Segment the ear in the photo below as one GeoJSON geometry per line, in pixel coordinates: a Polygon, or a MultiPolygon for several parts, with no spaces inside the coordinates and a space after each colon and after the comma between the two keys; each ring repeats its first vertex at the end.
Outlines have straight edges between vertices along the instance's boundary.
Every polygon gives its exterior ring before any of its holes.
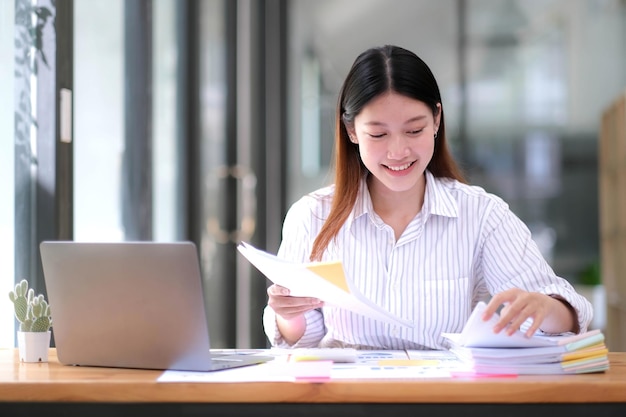
{"type": "Polygon", "coordinates": [[[437,103],[437,111],[435,115],[434,116],[434,132],[438,132],[440,124],[442,111],[442,107],[441,103],[437,103]]]}
{"type": "Polygon", "coordinates": [[[358,144],[358,139],[355,130],[353,126],[346,126],[346,130],[348,134],[349,139],[352,143],[357,144],[358,144]]]}

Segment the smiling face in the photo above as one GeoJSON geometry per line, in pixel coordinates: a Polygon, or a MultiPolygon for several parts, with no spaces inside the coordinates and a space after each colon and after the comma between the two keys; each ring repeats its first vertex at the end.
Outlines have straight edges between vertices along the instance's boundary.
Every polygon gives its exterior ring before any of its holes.
{"type": "Polygon", "coordinates": [[[436,116],[425,103],[394,92],[390,92],[377,97],[367,104],[355,118],[353,126],[346,126],[352,141],[358,143],[360,156],[364,164],[372,175],[371,187],[382,192],[404,192],[424,189],[424,172],[433,155],[434,149],[434,136],[438,129],[440,110],[436,116]]]}

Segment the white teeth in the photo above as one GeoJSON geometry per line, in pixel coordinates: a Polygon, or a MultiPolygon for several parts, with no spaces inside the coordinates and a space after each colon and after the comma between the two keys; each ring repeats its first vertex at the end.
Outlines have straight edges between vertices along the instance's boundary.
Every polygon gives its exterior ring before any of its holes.
{"type": "Polygon", "coordinates": [[[397,166],[391,167],[393,166],[388,166],[389,169],[393,171],[401,171],[409,168],[412,164],[413,163],[408,163],[406,164],[401,166],[397,166]]]}

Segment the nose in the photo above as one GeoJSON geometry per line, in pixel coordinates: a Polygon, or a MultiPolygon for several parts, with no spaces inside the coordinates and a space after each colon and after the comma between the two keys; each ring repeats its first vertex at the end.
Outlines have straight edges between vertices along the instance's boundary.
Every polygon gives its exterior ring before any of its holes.
{"type": "Polygon", "coordinates": [[[403,135],[397,134],[391,137],[388,143],[388,150],[387,155],[388,159],[397,159],[399,160],[404,158],[410,154],[410,150],[408,144],[408,140],[403,135]]]}

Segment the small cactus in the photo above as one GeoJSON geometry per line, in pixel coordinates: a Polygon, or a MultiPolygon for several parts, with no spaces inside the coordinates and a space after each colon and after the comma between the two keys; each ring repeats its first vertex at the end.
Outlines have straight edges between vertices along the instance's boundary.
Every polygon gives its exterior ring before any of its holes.
{"type": "Polygon", "coordinates": [[[19,330],[23,332],[47,332],[52,326],[52,320],[50,311],[50,307],[42,294],[35,296],[33,288],[28,289],[28,283],[25,279],[17,283],[14,290],[9,292],[9,298],[14,304],[14,310],[16,319],[20,322],[20,326],[19,330]]]}

